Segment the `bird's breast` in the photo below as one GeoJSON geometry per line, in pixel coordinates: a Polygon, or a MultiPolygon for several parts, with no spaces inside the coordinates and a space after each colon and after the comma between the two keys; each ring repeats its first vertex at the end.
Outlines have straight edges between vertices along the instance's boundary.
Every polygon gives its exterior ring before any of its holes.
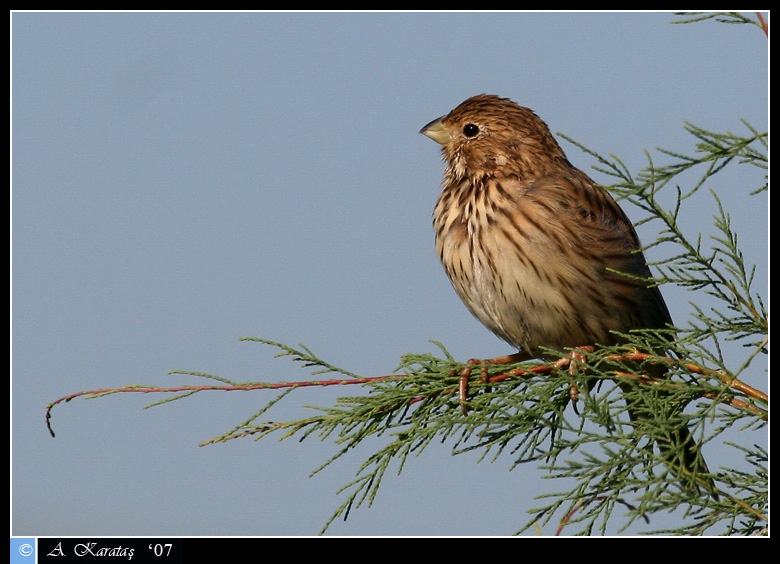
{"type": "Polygon", "coordinates": [[[539,235],[531,225],[521,226],[503,206],[510,204],[483,189],[478,191],[443,193],[434,212],[437,251],[446,272],[460,298],[475,317],[497,335],[513,345],[527,349],[542,346],[568,346],[568,339],[562,332],[560,318],[571,305],[561,290],[563,283],[555,277],[554,257],[541,250],[539,235]]]}

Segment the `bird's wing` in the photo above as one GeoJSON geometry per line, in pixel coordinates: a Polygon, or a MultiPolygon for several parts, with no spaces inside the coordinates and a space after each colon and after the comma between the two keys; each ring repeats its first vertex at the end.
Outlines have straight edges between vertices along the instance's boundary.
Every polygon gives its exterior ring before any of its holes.
{"type": "Polygon", "coordinates": [[[532,182],[517,200],[517,205],[525,217],[536,217],[541,231],[547,234],[547,244],[551,246],[550,251],[569,263],[576,274],[573,278],[592,284],[594,293],[600,284],[613,290],[601,292],[604,299],[613,299],[613,306],[635,312],[626,323],[627,327],[614,329],[643,328],[654,329],[663,328],[672,321],[660,291],[650,280],[651,274],[641,250],[641,244],[632,224],[624,212],[607,191],[599,187],[586,175],[575,169],[570,174],[547,177],[532,182]]]}

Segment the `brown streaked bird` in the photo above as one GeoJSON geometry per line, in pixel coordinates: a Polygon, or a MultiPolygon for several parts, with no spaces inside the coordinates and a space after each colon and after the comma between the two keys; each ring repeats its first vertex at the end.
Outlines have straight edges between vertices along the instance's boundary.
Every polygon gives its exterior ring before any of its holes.
{"type": "MultiPolygon", "coordinates": [[[[634,226],[612,197],[569,161],[547,126],[533,111],[504,98],[482,94],[469,98],[445,116],[428,123],[421,132],[441,145],[445,167],[441,193],[433,213],[437,253],[455,290],[473,315],[501,339],[525,352],[484,362],[506,362],[523,357],[542,358],[542,348],[560,350],[618,343],[615,332],[624,333],[637,329],[664,329],[673,322],[659,289],[642,281],[651,277],[634,226]]],[[[662,452],[671,453],[674,445],[686,444],[681,465],[693,475],[709,472],[688,429],[683,427],[658,444],[662,452]]],[[[465,400],[470,365],[461,379],[461,402],[465,400]]],[[[643,418],[641,406],[632,406],[631,419],[643,418]]]]}

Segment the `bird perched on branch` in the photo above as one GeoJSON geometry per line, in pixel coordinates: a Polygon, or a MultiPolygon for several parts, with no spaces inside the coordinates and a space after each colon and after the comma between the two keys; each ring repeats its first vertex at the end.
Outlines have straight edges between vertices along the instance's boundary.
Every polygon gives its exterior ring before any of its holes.
{"type": "MultiPolygon", "coordinates": [[[[427,124],[420,132],[440,144],[446,166],[440,195],[433,214],[437,252],[452,285],[470,312],[493,333],[524,353],[474,363],[507,362],[523,357],[543,358],[543,349],[567,350],[619,343],[618,334],[637,329],[664,329],[673,322],[659,289],[654,285],[633,225],[612,197],[583,172],[572,165],[546,125],[532,110],[491,94],[470,97],[446,115],[427,124]]],[[[677,465],[695,475],[709,472],[688,429],[682,425],[665,440],[656,441],[665,455],[677,452],[677,465]]],[[[632,420],[649,417],[649,410],[635,404],[628,409],[632,420]]],[[[461,402],[465,400],[471,365],[462,377],[461,402]]],[[[665,367],[654,367],[663,375],[665,367]]]]}

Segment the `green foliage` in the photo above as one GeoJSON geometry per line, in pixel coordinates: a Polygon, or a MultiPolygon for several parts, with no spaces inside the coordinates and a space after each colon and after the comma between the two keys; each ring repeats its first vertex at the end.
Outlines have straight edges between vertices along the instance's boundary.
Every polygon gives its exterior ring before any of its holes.
{"type": "Polygon", "coordinates": [[[707,13],[697,12],[678,12],[674,14],[683,18],[671,21],[672,24],[682,24],[699,22],[709,20],[714,20],[721,23],[734,24],[749,24],[756,25],[763,28],[762,21],[750,17],[738,12],[711,12],[707,13]]]}
{"type": "MultiPolygon", "coordinates": [[[[605,189],[643,210],[646,220],[660,224],[660,237],[649,245],[665,257],[652,265],[660,273],[655,282],[684,287],[692,292],[694,314],[682,325],[665,332],[639,331],[624,336],[626,344],[589,351],[573,369],[549,359],[508,366],[485,366],[487,382],[477,378],[482,367],[476,365],[469,389],[467,414],[462,408],[458,395],[459,376],[465,365],[455,359],[437,342],[438,353],[404,354],[395,375],[364,378],[330,364],[305,347],[298,348],[262,339],[247,339],[277,348],[281,355],[334,379],[289,384],[235,383],[216,376],[190,372],[185,374],[217,381],[219,385],[177,389],[180,394],[161,403],[207,390],[278,388],[284,391],[251,417],[208,444],[246,437],[316,438],[335,440],[336,453],[313,473],[317,473],[360,444],[376,448],[357,470],[356,477],[340,490],[345,499],[322,528],[363,505],[372,505],[387,470],[402,471],[410,455],[418,455],[434,443],[449,443],[454,454],[477,451],[482,461],[509,457],[513,468],[531,462],[546,472],[554,490],[539,497],[540,506],[527,510],[531,518],[517,532],[553,525],[569,534],[605,534],[619,522],[621,531],[631,526],[648,524],[653,514],[680,510],[686,524],[673,530],[647,531],[670,534],[703,534],[711,530],[734,535],[760,534],[765,529],[768,506],[767,450],[761,445],[737,444],[723,440],[724,431],[765,430],[768,397],[737,379],[746,373],[767,372],[768,315],[763,298],[754,289],[755,266],[746,264],[730,219],[715,191],[709,192],[717,210],[710,236],[686,234],[686,218],[696,214],[694,197],[726,168],[739,167],[745,198],[756,198],[769,191],[766,179],[768,137],[745,122],[743,134],[712,132],[688,123],[684,128],[695,138],[693,155],[658,149],[666,164],[657,165],[648,151],[647,165],[634,175],[617,156],[603,157],[570,140],[597,161],[595,169],[613,180],[605,189]],[[699,444],[715,441],[732,450],[741,467],[712,469],[712,475],[685,475],[653,446],[686,424],[699,444]],[[263,420],[273,406],[302,386],[360,385],[362,393],[340,398],[332,407],[313,407],[311,416],[291,421],[263,420]],[[637,402],[647,406],[649,417],[631,422],[625,405],[637,402]],[[673,356],[636,355],[635,351],[668,350],[671,336],[673,356]],[[649,378],[660,363],[669,369],[664,379],[649,378]],[[748,185],[751,171],[763,173],[763,181],[748,185]]],[[[681,23],[710,19],[730,23],[760,23],[736,13],[698,14],[683,13],[681,23]]],[[[93,395],[150,389],[97,390],[93,395]]],[[[752,205],[764,210],[763,201],[752,205]]]]}
{"type": "MultiPolygon", "coordinates": [[[[355,479],[341,488],[346,497],[322,530],[338,517],[346,519],[354,508],[371,504],[388,469],[402,471],[410,454],[418,455],[432,443],[451,442],[454,454],[477,450],[483,459],[510,456],[514,467],[524,463],[538,463],[554,478],[567,478],[561,482],[575,485],[570,489],[542,496],[551,502],[529,511],[533,517],[520,530],[548,525],[551,519],[563,519],[568,531],[584,534],[605,533],[612,519],[624,519],[624,528],[651,515],[684,507],[691,524],[673,532],[696,535],[723,521],[734,534],[750,534],[762,526],[760,514],[766,507],[766,454],[761,447],[732,446],[761,471],[754,475],[730,471],[715,474],[721,495],[715,500],[703,476],[681,477],[651,446],[676,426],[688,424],[701,443],[715,438],[726,428],[737,426],[764,426],[762,402],[727,385],[728,377],[698,374],[670,359],[675,378],[652,385],[638,384],[627,391],[618,389],[638,363],[613,357],[629,350],[625,347],[603,348],[587,356],[587,369],[573,374],[546,364],[522,363],[513,367],[487,366],[490,383],[471,383],[468,414],[463,414],[457,395],[458,376],[464,365],[454,360],[440,344],[441,354],[404,355],[397,376],[365,380],[361,385],[369,393],[340,398],[334,406],[314,408],[319,414],[288,422],[257,421],[265,410],[212,443],[250,435],[258,438],[281,432],[283,438],[316,436],[322,440],[334,437],[339,449],[315,474],[358,445],[370,441],[377,449],[359,468],[355,479]],[[625,406],[636,394],[642,402],[652,406],[657,418],[629,423],[625,406]],[[577,413],[570,408],[572,383],[580,390],[577,413]],[[714,398],[696,402],[694,412],[683,414],[680,409],[696,398],[714,398]],[[752,501],[737,498],[741,491],[752,501]]],[[[331,371],[333,367],[310,352],[262,340],[308,366],[331,371]]],[[[647,346],[652,334],[631,336],[633,345],[647,346]]],[[[660,358],[648,356],[647,362],[658,362],[660,358]]]]}
{"type": "MultiPolygon", "coordinates": [[[[471,382],[468,414],[463,414],[458,399],[458,377],[463,367],[440,344],[441,354],[404,355],[397,376],[362,382],[367,394],[340,398],[334,407],[316,408],[320,415],[292,422],[253,422],[217,440],[224,440],[248,434],[262,436],[282,431],[284,437],[334,437],[339,449],[317,472],[361,443],[377,444],[377,450],[362,463],[354,480],[344,486],[345,500],[325,525],[374,500],[386,471],[396,462],[400,473],[411,454],[419,454],[432,443],[451,442],[454,454],[477,450],[486,458],[511,457],[514,466],[536,462],[554,478],[573,487],[540,497],[544,504],[528,511],[532,517],[518,532],[557,521],[569,534],[605,533],[614,519],[622,519],[622,530],[655,513],[682,510],[687,526],[655,533],[700,534],[715,526],[731,534],[750,535],[764,528],[763,514],[767,509],[766,451],[759,445],[729,445],[755,472],[724,468],[710,476],[682,476],[653,448],[653,443],[686,423],[700,444],[715,441],[726,429],[762,429],[766,423],[765,396],[735,380],[758,361],[763,371],[767,352],[768,316],[763,299],[753,290],[755,267],[746,265],[730,220],[715,191],[710,191],[718,211],[714,218],[714,235],[688,237],[683,226],[695,211],[693,196],[727,166],[767,169],[767,136],[744,122],[745,134],[714,133],[688,123],[685,128],[695,139],[694,156],[658,149],[670,163],[657,166],[648,152],[646,166],[634,176],[616,156],[602,157],[577,144],[597,161],[596,169],[615,181],[605,188],[646,212],[646,221],[661,222],[660,237],[649,246],[660,246],[666,256],[655,264],[658,284],[675,284],[695,292],[694,313],[686,326],[674,328],[676,360],[648,357],[645,366],[619,356],[631,350],[664,350],[665,336],[646,331],[626,335],[626,346],[599,349],[587,355],[586,367],[572,373],[539,362],[487,367],[490,383],[471,382]],[[669,380],[651,382],[627,376],[647,373],[653,362],[670,364],[669,380]],[[629,422],[625,405],[634,400],[651,406],[653,418],[629,422]],[[723,354],[723,342],[742,342],[744,355],[723,354]],[[684,189],[672,183],[693,173],[699,176],[684,189]],[[570,408],[572,383],[580,391],[576,411],[570,408]],[[674,194],[671,205],[662,203],[661,195],[674,194]],[[710,306],[701,305],[701,296],[710,297],[710,306]]],[[[356,378],[316,357],[309,351],[263,340],[307,366],[356,378]]],[[[757,197],[769,189],[765,181],[746,190],[746,196],[757,197]]]]}

